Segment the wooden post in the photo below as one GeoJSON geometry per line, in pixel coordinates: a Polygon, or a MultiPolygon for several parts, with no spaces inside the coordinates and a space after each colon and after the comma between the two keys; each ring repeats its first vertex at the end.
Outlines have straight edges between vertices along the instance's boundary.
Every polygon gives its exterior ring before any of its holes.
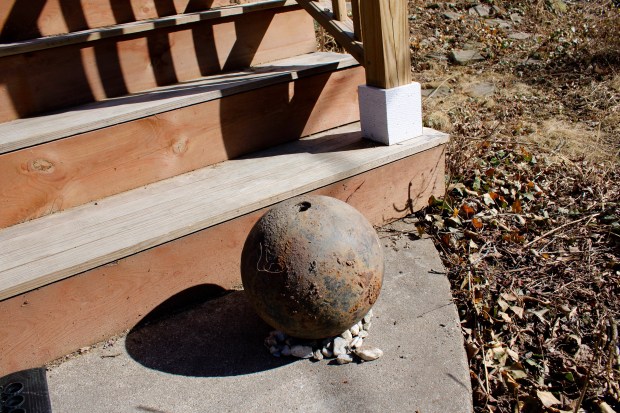
{"type": "Polygon", "coordinates": [[[346,0],[332,0],[332,4],[334,16],[335,16],[336,20],[341,21],[345,21],[348,17],[347,15],[346,0]]]}
{"type": "Polygon", "coordinates": [[[411,66],[409,44],[409,34],[407,4],[407,0],[361,0],[360,4],[362,33],[363,33],[364,61],[366,72],[367,85],[385,89],[393,88],[411,83],[411,66]]]}
{"type": "Polygon", "coordinates": [[[360,0],[351,0],[352,18],[354,28],[354,32],[355,40],[362,41],[361,21],[360,8],[360,0]]]}

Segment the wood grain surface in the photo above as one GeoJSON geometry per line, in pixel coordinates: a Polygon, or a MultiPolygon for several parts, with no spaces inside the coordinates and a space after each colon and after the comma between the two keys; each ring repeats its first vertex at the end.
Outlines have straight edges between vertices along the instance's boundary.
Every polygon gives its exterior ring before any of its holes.
{"type": "Polygon", "coordinates": [[[139,93],[158,87],[194,80],[207,75],[236,70],[258,64],[312,52],[316,49],[313,21],[304,10],[288,8],[261,11],[215,20],[210,20],[115,38],[111,38],[4,57],[0,59],[0,122],[37,115],[42,113],[133,93],[139,93]]]}
{"type": "Polygon", "coordinates": [[[364,81],[363,68],[354,67],[337,72],[318,74],[292,81],[280,81],[273,85],[165,112],[20,150],[0,155],[0,228],[47,215],[164,179],[328,129],[359,120],[356,87],[364,81]]]}
{"type": "Polygon", "coordinates": [[[447,141],[447,135],[425,128],[425,134],[393,146],[378,146],[362,138],[359,124],[353,124],[297,141],[192,172],[46,217],[0,230],[0,299],[4,299],[48,284],[237,217],[297,195],[305,193],[440,145],[447,141]]]}
{"type": "MultiPolygon", "coordinates": [[[[239,268],[241,248],[252,225],[262,214],[262,209],[237,218],[47,286],[0,302],[0,376],[16,370],[37,366],[85,346],[108,338],[136,325],[158,306],[177,294],[214,285],[227,289],[240,286],[239,268]]],[[[313,193],[336,197],[347,202],[358,209],[375,225],[381,225],[425,207],[430,195],[440,196],[444,189],[444,144],[436,147],[317,189],[313,193]]]]}
{"type": "Polygon", "coordinates": [[[152,19],[179,14],[191,13],[248,3],[269,3],[261,0],[121,0],[104,1],[100,0],[1,0],[0,5],[0,42],[5,43],[84,30],[152,19]]]}

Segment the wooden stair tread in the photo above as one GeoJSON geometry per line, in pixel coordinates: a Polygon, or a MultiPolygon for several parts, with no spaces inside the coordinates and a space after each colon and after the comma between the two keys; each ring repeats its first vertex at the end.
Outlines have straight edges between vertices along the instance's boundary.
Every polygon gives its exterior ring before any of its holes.
{"type": "Polygon", "coordinates": [[[0,231],[0,300],[8,298],[217,224],[290,198],[395,161],[445,143],[448,139],[448,135],[426,128],[423,135],[394,146],[378,146],[361,138],[359,124],[352,124],[242,158],[221,163],[46,217],[14,226],[0,231]]]}
{"type": "Polygon", "coordinates": [[[0,44],[0,57],[41,50],[73,44],[93,41],[108,38],[134,34],[167,27],[179,26],[200,21],[235,16],[251,12],[283,7],[297,7],[297,2],[293,0],[267,0],[259,2],[224,7],[197,12],[182,14],[120,24],[112,26],[83,30],[74,32],[9,43],[0,44]]]}
{"type": "Polygon", "coordinates": [[[16,120],[0,124],[0,154],[125,122],[180,108],[218,99],[222,97],[304,77],[357,65],[355,59],[348,55],[325,52],[316,52],[256,66],[248,69],[205,77],[198,80],[169,86],[165,86],[145,92],[88,104],[55,113],[29,118],[16,120]]]}

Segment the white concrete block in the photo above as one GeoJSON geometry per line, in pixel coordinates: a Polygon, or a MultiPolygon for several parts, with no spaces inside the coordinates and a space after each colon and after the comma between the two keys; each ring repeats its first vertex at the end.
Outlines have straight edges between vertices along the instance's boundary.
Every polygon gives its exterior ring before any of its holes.
{"type": "Polygon", "coordinates": [[[367,138],[388,145],[394,144],[420,136],[423,134],[422,115],[421,87],[419,83],[415,82],[411,84],[389,89],[382,89],[365,85],[358,86],[362,135],[367,138]]]}

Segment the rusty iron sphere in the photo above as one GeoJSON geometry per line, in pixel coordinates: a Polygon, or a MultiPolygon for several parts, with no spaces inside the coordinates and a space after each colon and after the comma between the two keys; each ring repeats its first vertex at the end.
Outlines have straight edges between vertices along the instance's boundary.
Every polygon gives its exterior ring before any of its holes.
{"type": "Polygon", "coordinates": [[[253,227],[244,245],[241,261],[241,272],[244,289],[251,303],[261,318],[273,327],[295,337],[310,339],[319,339],[338,335],[362,319],[378,298],[382,284],[384,265],[383,253],[376,231],[360,212],[346,203],[326,196],[305,195],[282,202],[270,209],[253,227]]]}

